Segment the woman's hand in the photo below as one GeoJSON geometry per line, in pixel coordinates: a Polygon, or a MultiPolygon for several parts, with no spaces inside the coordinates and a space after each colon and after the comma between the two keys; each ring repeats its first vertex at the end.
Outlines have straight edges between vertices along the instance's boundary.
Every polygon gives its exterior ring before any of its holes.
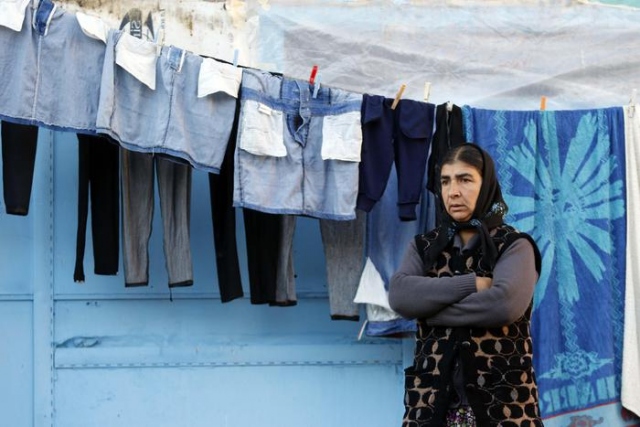
{"type": "Polygon", "coordinates": [[[488,277],[478,277],[477,275],[476,280],[476,288],[478,292],[489,289],[492,285],[492,278],[488,277]]]}

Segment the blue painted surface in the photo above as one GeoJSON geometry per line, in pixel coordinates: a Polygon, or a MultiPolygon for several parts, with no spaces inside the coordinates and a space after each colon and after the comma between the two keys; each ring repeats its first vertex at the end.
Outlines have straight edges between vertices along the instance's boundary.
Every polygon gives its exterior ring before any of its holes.
{"type": "Polygon", "coordinates": [[[389,426],[399,424],[402,412],[402,367],[413,347],[394,339],[356,340],[362,322],[331,321],[326,291],[324,259],[317,220],[299,218],[294,245],[299,304],[288,308],[250,305],[241,214],[239,218],[239,248],[246,298],[222,304],[218,296],[207,175],[195,171],[192,202],[192,244],[195,280],[193,288],[176,289],[170,302],[165,271],[159,210],[156,206],[150,249],[150,287],[125,289],[122,272],[115,276],[94,276],[90,232],[85,259],[86,283],[73,283],[77,213],[77,142],[75,135],[41,130],[30,214],[21,218],[0,214],[0,341],[3,345],[0,352],[0,426],[231,426],[243,427],[259,422],[263,426],[389,426]]]}
{"type": "Polygon", "coordinates": [[[32,426],[33,406],[33,348],[32,307],[30,301],[0,301],[0,347],[0,425],[7,426],[32,426]]]}

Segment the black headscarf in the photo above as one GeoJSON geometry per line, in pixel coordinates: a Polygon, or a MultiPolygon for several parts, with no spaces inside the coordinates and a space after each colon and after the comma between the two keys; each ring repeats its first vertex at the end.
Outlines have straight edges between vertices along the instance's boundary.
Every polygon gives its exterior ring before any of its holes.
{"type": "Polygon", "coordinates": [[[493,160],[488,153],[475,144],[469,143],[464,145],[473,147],[479,151],[483,160],[482,183],[474,211],[470,220],[466,222],[455,222],[446,211],[441,194],[438,199],[441,212],[436,241],[427,250],[424,255],[425,266],[430,267],[435,263],[439,255],[447,246],[459,230],[472,228],[477,230],[481,240],[483,259],[492,270],[497,260],[498,254],[489,233],[490,230],[504,223],[504,217],[509,209],[502,196],[500,185],[498,181],[493,160]]]}

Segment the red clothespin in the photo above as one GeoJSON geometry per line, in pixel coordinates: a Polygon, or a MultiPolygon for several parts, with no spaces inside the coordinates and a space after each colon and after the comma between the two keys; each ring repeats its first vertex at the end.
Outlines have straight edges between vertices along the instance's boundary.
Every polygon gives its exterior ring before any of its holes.
{"type": "Polygon", "coordinates": [[[546,109],[546,98],[545,96],[541,96],[540,103],[540,110],[543,111],[546,109]]]}
{"type": "Polygon", "coordinates": [[[316,77],[318,70],[318,66],[316,65],[314,65],[311,72],[309,80],[309,82],[312,86],[315,82],[316,77]]]}

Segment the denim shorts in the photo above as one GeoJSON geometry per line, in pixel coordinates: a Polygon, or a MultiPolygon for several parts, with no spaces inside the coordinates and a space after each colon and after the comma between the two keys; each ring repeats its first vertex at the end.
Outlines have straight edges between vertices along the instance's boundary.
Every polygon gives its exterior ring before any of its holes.
{"type": "Polygon", "coordinates": [[[234,206],[248,208],[268,213],[304,215],[325,219],[344,220],[354,219],[358,187],[359,165],[362,141],[361,115],[362,95],[328,87],[315,87],[308,82],[275,75],[262,71],[245,69],[242,77],[241,106],[235,162],[234,185],[234,206]]]}
{"type": "Polygon", "coordinates": [[[204,58],[173,46],[163,46],[159,52],[155,43],[139,39],[120,31],[111,31],[108,36],[101,90],[97,123],[98,131],[109,135],[115,139],[125,148],[133,151],[162,154],[188,162],[195,168],[218,174],[225,153],[232,127],[242,73],[240,69],[231,65],[204,58]]]}
{"type": "Polygon", "coordinates": [[[36,125],[58,130],[95,134],[99,91],[105,47],[103,42],[87,36],[82,30],[74,14],[57,7],[49,0],[41,0],[36,9],[27,4],[24,9],[16,7],[16,2],[0,2],[0,14],[4,17],[0,21],[9,26],[0,25],[0,74],[4,83],[0,86],[0,119],[16,123],[36,125]],[[18,17],[23,19],[19,32],[14,30],[18,17]]]}

